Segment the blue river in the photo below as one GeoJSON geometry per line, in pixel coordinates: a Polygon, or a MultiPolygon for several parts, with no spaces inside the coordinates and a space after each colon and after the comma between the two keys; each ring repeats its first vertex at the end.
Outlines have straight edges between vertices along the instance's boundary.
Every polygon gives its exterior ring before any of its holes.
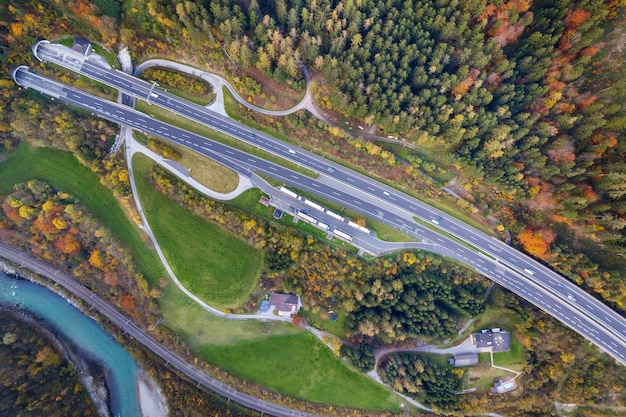
{"type": "Polygon", "coordinates": [[[27,311],[44,320],[62,338],[72,342],[76,346],[80,348],[80,354],[98,363],[106,368],[108,376],[107,383],[111,398],[110,408],[114,416],[135,417],[141,417],[135,387],[135,381],[139,368],[135,361],[131,357],[110,334],[105,331],[92,319],[88,317],[61,297],[44,287],[27,281],[14,279],[0,271],[0,303],[14,305],[19,304],[20,308],[27,311]]]}

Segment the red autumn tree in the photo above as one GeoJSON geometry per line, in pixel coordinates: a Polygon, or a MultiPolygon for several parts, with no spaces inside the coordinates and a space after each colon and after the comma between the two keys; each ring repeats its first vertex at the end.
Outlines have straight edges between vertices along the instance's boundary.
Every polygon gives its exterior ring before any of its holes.
{"type": "Polygon", "coordinates": [[[547,229],[543,229],[536,231],[534,231],[527,226],[518,236],[518,240],[522,245],[525,251],[531,255],[542,259],[546,259],[549,257],[546,253],[550,247],[550,245],[554,240],[556,236],[553,232],[547,229]]]}

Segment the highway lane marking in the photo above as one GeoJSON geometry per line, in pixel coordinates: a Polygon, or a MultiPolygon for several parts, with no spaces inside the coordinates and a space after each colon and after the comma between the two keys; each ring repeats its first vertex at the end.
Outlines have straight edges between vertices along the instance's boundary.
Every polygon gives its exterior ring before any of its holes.
{"type": "Polygon", "coordinates": [[[333,191],[332,192],[333,194],[337,196],[341,196],[341,194],[337,193],[339,192],[333,191]]]}
{"type": "MultiPolygon", "coordinates": [[[[586,305],[590,308],[593,308],[588,304],[586,305]]],[[[606,318],[606,320],[610,322],[610,319],[606,318]]],[[[472,237],[472,239],[476,240],[475,239],[475,238],[472,237]]],[[[77,97],[79,96],[73,95],[77,97]]]]}
{"type": "Polygon", "coordinates": [[[199,144],[195,143],[193,143],[194,146],[199,147],[199,144]]]}
{"type": "Polygon", "coordinates": [[[253,163],[257,163],[256,162],[255,160],[251,158],[247,158],[247,160],[253,163]]]}
{"type": "Polygon", "coordinates": [[[278,171],[277,168],[273,167],[275,166],[270,165],[269,168],[269,169],[274,171],[278,171]]]}
{"type": "Polygon", "coordinates": [[[184,141],[188,144],[191,144],[191,142],[189,141],[184,141]]]}
{"type": "Polygon", "coordinates": [[[225,148],[225,152],[230,154],[233,155],[234,155],[234,152],[230,151],[232,150],[226,149],[225,148]]]}
{"type": "Polygon", "coordinates": [[[290,173],[290,177],[295,179],[299,179],[299,177],[295,175],[291,174],[290,173]]]}
{"type": "Polygon", "coordinates": [[[454,230],[458,231],[458,228],[454,227],[456,226],[450,225],[450,227],[453,231],[454,230]]]}
{"type": "Polygon", "coordinates": [[[314,181],[312,184],[312,186],[313,186],[317,188],[321,187],[318,185],[320,184],[315,183],[314,181]]]}
{"type": "Polygon", "coordinates": [[[345,178],[349,181],[354,183],[354,180],[351,178],[349,177],[345,178]]]}

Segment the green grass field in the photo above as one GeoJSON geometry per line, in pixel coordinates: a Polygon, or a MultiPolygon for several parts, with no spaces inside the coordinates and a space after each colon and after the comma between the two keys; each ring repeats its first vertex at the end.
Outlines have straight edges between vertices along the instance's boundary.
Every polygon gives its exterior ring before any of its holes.
{"type": "Polygon", "coordinates": [[[226,347],[206,346],[200,349],[201,354],[227,371],[276,391],[311,401],[336,405],[374,410],[387,410],[400,411],[399,398],[390,391],[361,374],[350,369],[309,333],[278,336],[262,340],[249,341],[226,347]]]}
{"type": "Polygon", "coordinates": [[[240,321],[223,319],[212,315],[204,310],[194,301],[185,296],[171,281],[164,291],[163,297],[159,300],[165,325],[179,334],[188,345],[196,352],[201,346],[212,345],[217,347],[232,345],[243,342],[257,341],[275,336],[296,334],[302,331],[288,323],[276,322],[262,322],[255,320],[240,321]]]}
{"type": "Polygon", "coordinates": [[[164,275],[164,270],[155,251],[148,248],[142,239],[140,229],[129,220],[122,209],[109,190],[100,184],[98,177],[86,167],[82,166],[71,153],[49,148],[35,148],[23,143],[17,150],[4,153],[9,159],[0,164],[0,197],[9,194],[12,190],[14,184],[34,179],[38,179],[46,182],[59,189],[71,194],[95,216],[101,220],[130,251],[139,269],[153,285],[158,282],[158,278],[164,275]]]}
{"type": "Polygon", "coordinates": [[[520,371],[523,367],[524,357],[524,347],[522,343],[516,338],[514,333],[511,333],[511,341],[510,350],[506,352],[498,352],[494,353],[494,363],[496,366],[500,366],[520,371]]]}
{"type": "Polygon", "coordinates": [[[133,160],[137,188],[145,215],[158,242],[175,274],[185,287],[213,307],[222,308],[240,305],[245,300],[256,285],[262,262],[262,255],[260,251],[248,245],[237,237],[210,223],[194,215],[154,189],[147,179],[146,175],[153,163],[147,158],[138,154],[133,160]]]}

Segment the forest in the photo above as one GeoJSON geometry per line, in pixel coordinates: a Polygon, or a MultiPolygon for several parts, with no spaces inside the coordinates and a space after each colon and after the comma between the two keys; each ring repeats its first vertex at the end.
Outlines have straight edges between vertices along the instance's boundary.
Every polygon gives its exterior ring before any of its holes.
{"type": "MultiPolygon", "coordinates": [[[[24,143],[70,150],[132,213],[125,160],[107,153],[117,127],[17,88],[7,75],[12,66],[26,63],[40,71],[81,84],[82,80],[38,64],[29,49],[36,39],[80,34],[116,52],[122,44],[130,46],[133,59],[167,56],[225,74],[253,102],[272,103],[272,97],[301,91],[304,84],[299,61],[313,74],[316,100],[325,113],[359,123],[380,135],[399,135],[416,145],[405,153],[346,134],[340,129],[302,113],[269,121],[275,127],[289,126],[295,139],[362,166],[382,178],[437,199],[447,198],[437,186],[419,174],[435,161],[461,183],[459,209],[480,217],[492,216],[512,233],[514,244],[624,312],[625,291],[623,250],[626,221],[624,113],[625,82],[622,47],[624,2],[619,0],[543,1],[482,1],[476,0],[404,1],[252,0],[248,2],[131,0],[0,2],[0,96],[0,148],[10,152],[24,143]],[[262,91],[267,84],[284,90],[262,91]]],[[[331,308],[347,312],[346,330],[353,347],[346,345],[342,351],[358,368],[371,369],[374,347],[384,343],[403,343],[410,337],[441,339],[454,332],[456,319],[482,312],[487,281],[473,272],[423,252],[400,254],[367,262],[351,254],[227,205],[200,197],[157,169],[150,179],[160,191],[267,253],[261,289],[280,289],[303,294],[312,313],[324,317],[331,308]]],[[[21,183],[3,199],[0,235],[68,269],[95,288],[134,316],[158,311],[159,287],[149,287],[123,245],[69,193],[40,181],[21,183]]],[[[524,318],[517,330],[525,345],[524,395],[506,400],[472,394],[457,398],[463,411],[488,409],[516,415],[551,415],[555,401],[606,405],[623,402],[624,372],[559,323],[496,286],[489,301],[524,318]]],[[[403,359],[385,365],[390,383],[395,384],[403,359]]],[[[179,338],[160,329],[163,342],[184,351],[179,338]]],[[[422,383],[440,371],[423,361],[422,383]]],[[[439,406],[452,406],[454,400],[442,395],[439,406]]],[[[240,311],[252,309],[256,300],[251,299],[240,311]]],[[[202,392],[193,400],[202,405],[202,392]]]]}
{"type": "MultiPolygon", "coordinates": [[[[303,79],[296,62],[301,61],[314,73],[317,100],[324,110],[375,128],[382,135],[400,135],[415,143],[418,150],[409,152],[404,162],[391,160],[387,178],[398,179],[398,171],[416,172],[430,164],[425,154],[452,173],[456,182],[462,184],[459,208],[494,217],[515,236],[514,244],[621,310],[624,305],[624,233],[626,222],[624,183],[624,101],[626,84],[619,52],[625,36],[618,23],[624,18],[623,2],[616,0],[546,1],[480,1],[476,0],[355,2],[260,0],[243,3],[214,0],[204,5],[190,2],[164,3],[146,0],[136,0],[127,15],[141,28],[134,36],[155,36],[166,50],[171,47],[162,42],[209,50],[218,42],[228,50],[227,67],[244,77],[269,78],[297,88],[303,79]]],[[[260,96],[246,90],[253,101],[260,96]]]]}
{"type": "Polygon", "coordinates": [[[37,180],[32,180],[27,183],[15,184],[15,191],[2,201],[3,218],[0,218],[0,227],[3,231],[4,240],[16,246],[27,249],[32,253],[68,271],[79,280],[98,293],[107,297],[116,305],[132,316],[138,317],[140,311],[144,314],[149,312],[157,313],[159,309],[155,300],[160,294],[158,289],[150,290],[148,283],[136,267],[131,257],[113,235],[94,217],[89,213],[69,194],[37,180]]]}
{"type": "Polygon", "coordinates": [[[391,386],[398,392],[406,393],[410,396],[428,401],[430,405],[445,409],[456,406],[460,397],[455,393],[461,390],[461,380],[454,372],[434,364],[426,357],[414,354],[391,354],[384,357],[379,366],[379,373],[384,381],[391,386]],[[415,394],[421,394],[422,398],[415,394]]]}
{"type": "Polygon", "coordinates": [[[34,325],[28,322],[26,317],[19,318],[13,313],[0,308],[0,332],[2,343],[0,343],[0,373],[2,380],[0,387],[0,415],[15,415],[82,416],[95,416],[99,415],[85,388],[80,381],[77,370],[58,349],[57,345],[51,341],[34,325]]]}

